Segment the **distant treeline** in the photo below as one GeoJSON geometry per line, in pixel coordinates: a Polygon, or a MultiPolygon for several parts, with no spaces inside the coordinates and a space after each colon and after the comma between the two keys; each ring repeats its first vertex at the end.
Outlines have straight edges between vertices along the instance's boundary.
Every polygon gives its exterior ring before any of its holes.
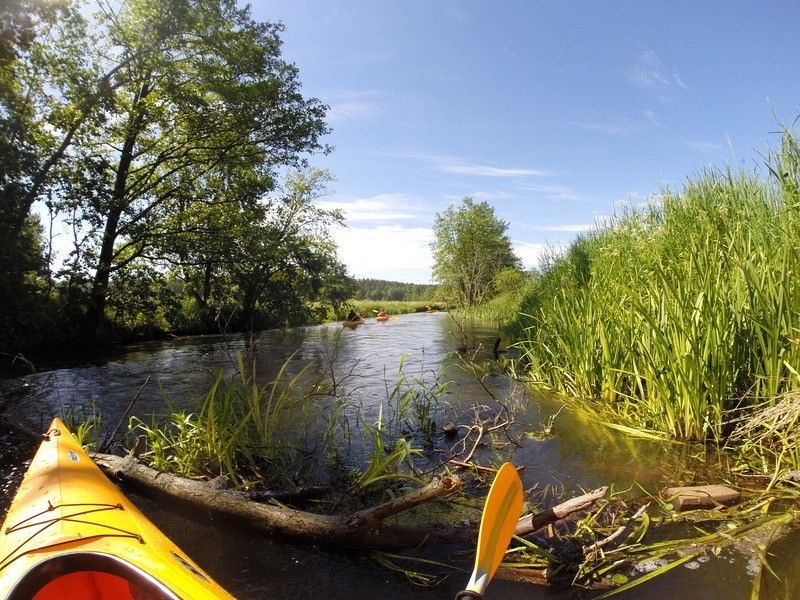
{"type": "Polygon", "coordinates": [[[355,279],[356,287],[355,299],[362,300],[403,300],[407,301],[424,300],[429,300],[433,298],[437,287],[436,285],[428,284],[417,284],[365,278],[363,279],[355,279]]]}

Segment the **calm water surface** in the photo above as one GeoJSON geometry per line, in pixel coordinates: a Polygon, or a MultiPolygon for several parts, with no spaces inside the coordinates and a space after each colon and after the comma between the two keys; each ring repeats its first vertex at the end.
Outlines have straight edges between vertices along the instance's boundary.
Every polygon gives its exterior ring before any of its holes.
{"type": "MultiPolygon", "coordinates": [[[[453,383],[446,400],[454,409],[440,410],[436,419],[471,423],[471,405],[494,403],[477,379],[456,365],[451,353],[462,345],[479,361],[491,360],[496,329],[475,323],[460,330],[446,313],[403,315],[384,323],[368,322],[352,331],[335,324],[271,331],[255,336],[205,337],[127,347],[94,358],[84,356],[39,366],[41,372],[0,382],[7,397],[12,394],[12,417],[41,432],[53,416],[98,407],[106,424],[116,422],[147,376],[151,378],[132,411],[143,418],[165,411],[165,397],[174,408],[192,408],[220,370],[233,373],[238,352],[255,362],[260,378],[268,382],[286,360],[294,373],[310,362],[333,365],[351,403],[363,407],[367,422],[374,419],[387,396],[387,389],[397,377],[401,358],[406,355],[404,373],[432,378],[436,372],[453,383]]],[[[375,598],[452,598],[469,574],[456,572],[435,588],[421,588],[366,557],[279,539],[268,539],[247,529],[151,500],[133,496],[145,514],[238,598],[338,599],[375,598]]],[[[551,489],[561,497],[576,491],[611,484],[627,489],[634,481],[651,490],[704,475],[704,458],[696,450],[627,439],[564,411],[555,418],[551,436],[541,434],[560,406],[545,398],[532,397],[503,377],[495,374],[483,380],[490,392],[505,403],[518,407],[517,424],[522,435],[520,448],[510,444],[498,454],[526,467],[522,475],[526,488],[551,489]]],[[[655,599],[700,598],[750,599],[751,578],[758,563],[732,553],[673,571],[618,597],[655,599]]],[[[0,514],[5,511],[36,447],[11,432],[0,433],[0,514]]],[[[567,598],[569,593],[498,580],[491,585],[486,599],[567,598]]],[[[795,548],[800,535],[784,542],[787,570],[798,571],[795,548]]],[[[478,459],[496,459],[499,455],[484,449],[478,459]]],[[[439,436],[433,446],[443,448],[451,444],[439,436]]],[[[442,558],[453,550],[436,550],[442,558]]]]}

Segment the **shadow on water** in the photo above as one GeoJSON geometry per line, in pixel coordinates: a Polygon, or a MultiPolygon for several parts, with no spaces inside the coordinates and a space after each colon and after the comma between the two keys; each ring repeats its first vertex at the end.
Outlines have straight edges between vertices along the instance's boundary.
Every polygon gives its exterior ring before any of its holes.
{"type": "MultiPolygon", "coordinates": [[[[508,458],[525,467],[523,478],[526,489],[550,487],[553,497],[563,498],[577,491],[608,485],[627,490],[636,482],[650,492],[670,484],[712,480],[718,457],[700,447],[632,439],[594,422],[548,397],[534,397],[506,378],[496,374],[484,378],[485,387],[451,357],[454,349],[479,362],[492,361],[498,329],[476,322],[460,327],[445,313],[404,315],[384,323],[370,321],[354,329],[343,329],[339,323],[264,332],[257,336],[214,336],[128,346],[104,355],[80,356],[38,365],[39,373],[0,382],[0,390],[10,397],[10,416],[32,428],[41,431],[53,416],[98,407],[108,428],[115,424],[140,386],[151,376],[132,412],[143,418],[166,411],[166,399],[173,409],[192,409],[219,372],[234,373],[237,352],[256,365],[259,379],[268,382],[288,359],[290,374],[298,372],[311,361],[331,366],[353,410],[360,406],[367,421],[374,420],[387,399],[387,390],[398,377],[398,366],[406,355],[405,373],[422,377],[443,377],[453,382],[445,399],[453,407],[437,413],[437,421],[470,422],[473,405],[494,404],[486,389],[503,402],[518,407],[519,446],[509,443],[503,451],[478,450],[479,463],[508,458]]],[[[314,546],[266,538],[242,528],[135,495],[132,500],[165,532],[238,598],[257,598],[451,598],[463,584],[468,574],[455,572],[434,589],[416,586],[364,556],[319,549],[314,546]]],[[[732,552],[696,565],[701,568],[679,568],[618,598],[667,598],[700,597],[749,598],[754,572],[747,558],[732,552]]],[[[4,514],[35,447],[7,431],[0,434],[0,511],[4,514]]],[[[491,585],[487,598],[529,599],[570,597],[567,592],[498,580],[491,585]]],[[[778,573],[797,573],[797,534],[779,541],[781,561],[776,561],[778,573]]],[[[439,435],[428,451],[432,466],[438,450],[446,449],[453,443],[439,435]]],[[[780,589],[774,580],[764,586],[771,591],[780,589]]]]}

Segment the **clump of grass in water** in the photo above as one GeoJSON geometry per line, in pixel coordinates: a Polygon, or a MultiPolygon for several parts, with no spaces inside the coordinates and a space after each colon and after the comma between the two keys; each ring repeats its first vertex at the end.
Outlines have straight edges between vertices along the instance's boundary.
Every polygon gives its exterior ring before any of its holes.
{"type": "Polygon", "coordinates": [[[737,417],[732,423],[734,429],[727,441],[728,447],[734,451],[739,461],[741,470],[753,470],[759,472],[774,471],[772,485],[776,482],[781,473],[787,469],[797,469],[800,464],[800,391],[787,394],[777,402],[768,401],[756,406],[748,407],[742,411],[737,411],[737,417]]]}
{"type": "Polygon", "coordinates": [[[231,482],[243,485],[249,479],[285,477],[293,458],[289,443],[297,431],[298,415],[309,412],[310,393],[303,389],[304,376],[310,368],[310,364],[289,379],[285,372],[291,358],[285,362],[272,382],[263,385],[256,382],[255,367],[246,370],[242,358],[238,357],[238,371],[229,379],[220,372],[195,412],[172,412],[166,422],[154,415],[149,425],[134,416],[130,421],[129,436],[143,436],[145,447],[141,455],[156,469],[173,472],[186,476],[206,475],[211,476],[226,475],[231,482]]]}
{"type": "Polygon", "coordinates": [[[154,468],[187,476],[226,476],[230,482],[242,486],[267,481],[273,484],[292,480],[303,468],[303,461],[327,463],[335,476],[337,472],[345,473],[351,493],[359,493],[390,489],[409,480],[417,480],[412,461],[422,453],[413,446],[413,438],[431,436],[434,430],[439,397],[448,386],[437,376],[428,383],[423,366],[420,376],[410,377],[404,374],[405,357],[400,362],[400,376],[391,388],[387,384],[387,404],[395,411],[391,419],[385,419],[382,405],[375,424],[367,423],[360,409],[356,416],[362,436],[354,446],[367,449],[367,457],[356,467],[342,455],[342,445],[351,446],[353,431],[341,425],[347,411],[347,400],[338,397],[337,393],[345,393],[342,385],[324,384],[323,378],[331,374],[323,368],[321,378],[313,374],[312,362],[291,377],[286,373],[291,357],[281,367],[273,381],[263,385],[256,381],[255,366],[248,370],[239,356],[237,373],[227,379],[221,371],[195,411],[173,411],[164,416],[154,415],[148,424],[135,417],[130,420],[128,437],[142,437],[145,445],[140,455],[154,468]],[[333,404],[323,401],[322,396],[333,398],[333,404]]]}
{"type": "Polygon", "coordinates": [[[796,373],[800,362],[800,280],[795,269],[800,260],[800,151],[795,134],[785,129],[781,149],[770,157],[774,178],[769,183],[744,174],[708,172],[689,182],[679,195],[666,191],[646,208],[621,214],[611,225],[578,239],[565,254],[552,257],[522,303],[519,324],[525,332],[522,346],[532,379],[542,386],[576,397],[602,399],[616,422],[689,440],[721,440],[726,412],[745,398],[778,405],[787,393],[800,389],[796,373]]]}

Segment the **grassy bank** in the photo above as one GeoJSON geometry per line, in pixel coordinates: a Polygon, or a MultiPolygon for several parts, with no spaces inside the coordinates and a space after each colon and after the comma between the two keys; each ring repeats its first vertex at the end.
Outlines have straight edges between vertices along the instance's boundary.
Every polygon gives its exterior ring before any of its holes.
{"type": "Polygon", "coordinates": [[[354,300],[349,301],[346,307],[341,310],[342,314],[337,315],[337,319],[343,319],[351,307],[365,318],[374,317],[380,309],[384,309],[390,315],[396,315],[420,312],[425,312],[428,307],[435,307],[440,310],[443,308],[432,300],[406,301],[397,301],[383,300],[379,301],[367,300],[354,300]]]}
{"type": "Polygon", "coordinates": [[[785,130],[780,149],[769,156],[770,178],[731,172],[706,172],[691,179],[680,192],[665,191],[645,207],[625,212],[606,227],[580,237],[563,255],[553,258],[527,292],[518,309],[521,314],[516,323],[532,379],[541,385],[571,396],[603,400],[595,405],[617,422],[683,439],[720,440],[730,433],[732,410],[760,405],[760,410],[772,410],[800,387],[800,229],[800,151],[795,134],[785,130]]]}

